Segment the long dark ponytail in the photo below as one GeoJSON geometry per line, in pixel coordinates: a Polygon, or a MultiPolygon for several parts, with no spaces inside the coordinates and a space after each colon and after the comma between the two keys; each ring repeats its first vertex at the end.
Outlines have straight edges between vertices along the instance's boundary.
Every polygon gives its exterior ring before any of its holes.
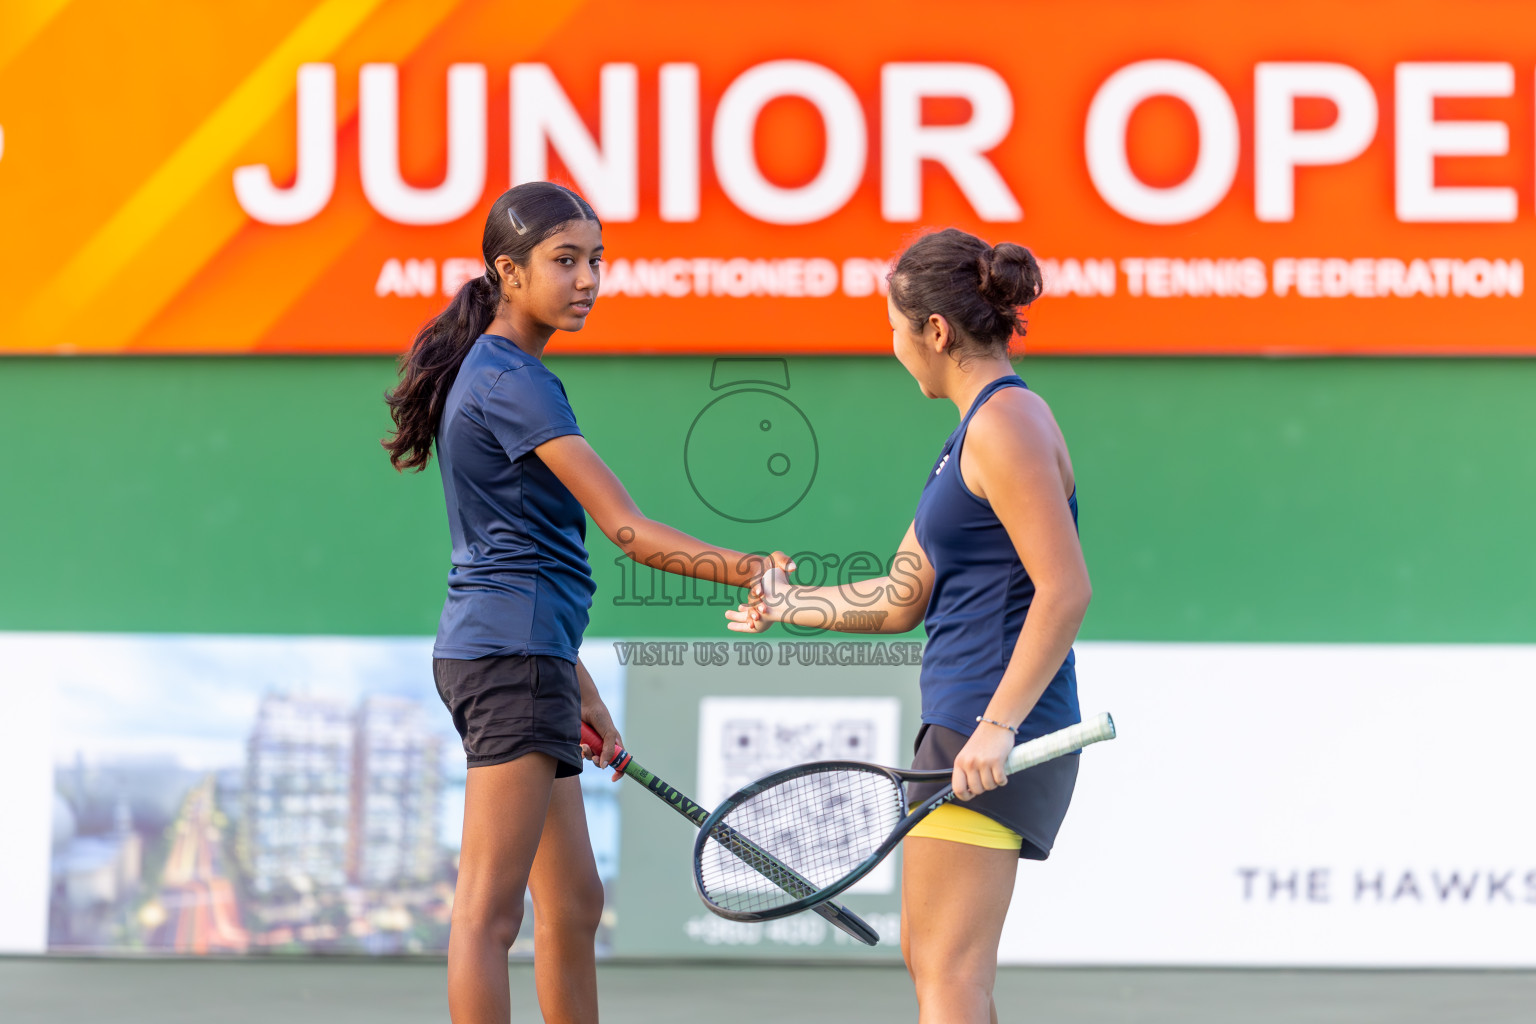
{"type": "Polygon", "coordinates": [[[428,464],[446,400],[459,369],[473,344],[493,321],[502,300],[502,283],[494,261],[502,254],[524,267],[535,247],[573,220],[599,220],[589,204],[572,190],[550,182],[528,182],[506,191],[495,201],[486,219],[481,250],[487,272],[463,285],[443,311],[422,327],[399,363],[400,382],[385,395],[396,430],[381,442],[396,470],[423,469],[428,464]]]}

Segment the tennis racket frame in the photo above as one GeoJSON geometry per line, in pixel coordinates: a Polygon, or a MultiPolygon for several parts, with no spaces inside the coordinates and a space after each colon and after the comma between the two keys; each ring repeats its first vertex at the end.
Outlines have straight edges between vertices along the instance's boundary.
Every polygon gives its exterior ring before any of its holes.
{"type": "MultiPolygon", "coordinates": [[[[873,870],[923,818],[939,807],[958,799],[951,783],[907,813],[890,832],[885,841],[851,871],[827,887],[782,906],[745,912],[719,906],[706,895],[702,874],[706,842],[718,829],[729,828],[722,819],[731,811],[763,791],[790,780],[815,774],[852,769],[886,776],[896,784],[905,808],[907,783],[939,782],[952,779],[954,769],[926,770],[901,769],[864,762],[845,760],[810,762],[781,769],[741,788],[717,806],[700,826],[693,850],[693,881],[696,892],[711,911],[724,918],[744,922],[763,922],[818,908],[824,903],[838,896],[873,870]]],[[[1008,775],[1050,760],[1081,751],[1085,746],[1116,737],[1112,716],[1103,712],[1096,717],[1016,745],[1007,760],[1008,775]],[[1032,746],[1044,756],[1034,757],[1025,749],[1032,746]]]]}
{"type": "MultiPolygon", "coordinates": [[[[643,766],[623,746],[617,746],[611,762],[606,767],[620,772],[642,786],[696,827],[700,827],[708,816],[707,810],[643,766]]],[[[717,826],[716,840],[770,881],[793,892],[802,889],[814,889],[814,885],[744,838],[737,836],[729,826],[717,826]]],[[[881,937],[868,923],[847,908],[831,901],[831,897],[818,903],[812,910],[832,925],[864,945],[877,946],[881,937]]],[[[581,726],[582,740],[592,751],[602,751],[603,739],[584,721],[581,726]]]]}

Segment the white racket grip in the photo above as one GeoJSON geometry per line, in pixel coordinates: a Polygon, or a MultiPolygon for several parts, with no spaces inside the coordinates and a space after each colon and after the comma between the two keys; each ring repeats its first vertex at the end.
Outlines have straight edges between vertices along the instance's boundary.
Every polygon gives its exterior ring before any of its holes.
{"type": "Polygon", "coordinates": [[[1006,771],[1011,774],[1080,749],[1094,743],[1111,739],[1117,735],[1111,716],[1107,713],[1101,713],[1096,717],[1023,743],[1014,748],[1006,763],[1006,771]]]}

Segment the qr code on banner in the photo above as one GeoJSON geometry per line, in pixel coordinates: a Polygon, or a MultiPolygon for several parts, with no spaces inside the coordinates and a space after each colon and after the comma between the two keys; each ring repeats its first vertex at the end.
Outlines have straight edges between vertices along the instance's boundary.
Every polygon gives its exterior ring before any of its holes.
{"type": "MultiPolygon", "coordinates": [[[[700,708],[698,800],[706,807],[713,807],[741,787],[779,769],[810,761],[851,760],[887,765],[898,764],[900,705],[898,698],[703,697],[700,708]]],[[[888,893],[894,890],[895,865],[888,859],[850,890],[854,892],[888,893]]]]}

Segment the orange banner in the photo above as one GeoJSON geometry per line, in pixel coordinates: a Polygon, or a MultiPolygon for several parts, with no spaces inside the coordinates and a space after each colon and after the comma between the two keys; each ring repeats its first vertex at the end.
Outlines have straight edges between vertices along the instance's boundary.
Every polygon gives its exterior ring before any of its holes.
{"type": "Polygon", "coordinates": [[[885,352],[890,342],[881,295],[887,259],[923,228],[952,225],[1031,246],[1045,267],[1049,292],[1030,312],[1029,351],[1070,354],[1536,354],[1525,272],[1536,257],[1536,9],[1531,3],[1314,2],[1275,7],[1189,0],[974,3],[944,11],[928,3],[640,3],[568,0],[271,0],[263,5],[17,0],[0,10],[0,353],[396,353],[480,263],[480,228],[492,199],[512,182],[548,176],[579,188],[605,220],[603,298],[583,333],[556,339],[563,352],[885,352]]]}

